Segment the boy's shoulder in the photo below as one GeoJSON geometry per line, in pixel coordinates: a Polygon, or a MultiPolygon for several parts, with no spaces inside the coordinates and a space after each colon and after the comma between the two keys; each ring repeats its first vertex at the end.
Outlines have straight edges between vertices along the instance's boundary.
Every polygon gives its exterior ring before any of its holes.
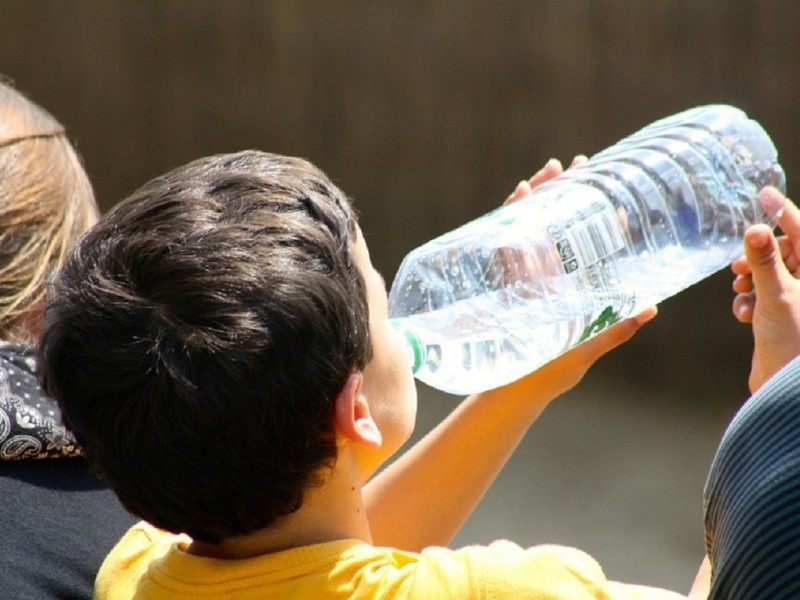
{"type": "Polygon", "coordinates": [[[271,554],[240,560],[223,560],[194,556],[186,553],[190,538],[164,532],[144,523],[139,523],[131,529],[107,558],[98,577],[96,599],[107,600],[166,598],[193,598],[200,594],[207,598],[249,598],[256,593],[265,598],[303,590],[298,597],[339,598],[343,589],[369,597],[406,598],[456,598],[460,599],[538,597],[567,598],[594,598],[601,590],[609,597],[674,600],[682,596],[659,590],[621,586],[608,582],[597,562],[580,550],[559,546],[539,546],[525,549],[511,542],[501,541],[485,546],[470,546],[457,550],[433,547],[416,554],[392,548],[376,547],[358,540],[342,540],[289,549],[271,554]]]}
{"type": "Polygon", "coordinates": [[[189,544],[191,540],[187,536],[177,535],[161,530],[141,520],[132,526],[118,542],[103,562],[96,579],[95,598],[105,600],[135,597],[135,591],[139,582],[146,576],[148,569],[169,552],[173,545],[189,544]]]}

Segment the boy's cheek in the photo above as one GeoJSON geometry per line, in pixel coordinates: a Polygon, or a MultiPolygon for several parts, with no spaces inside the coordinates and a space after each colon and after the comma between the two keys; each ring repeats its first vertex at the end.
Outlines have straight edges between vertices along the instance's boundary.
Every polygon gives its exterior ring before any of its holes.
{"type": "Polygon", "coordinates": [[[411,358],[409,351],[401,333],[397,329],[391,328],[392,343],[395,349],[395,354],[397,358],[397,366],[404,371],[411,372],[412,369],[411,358]]]}

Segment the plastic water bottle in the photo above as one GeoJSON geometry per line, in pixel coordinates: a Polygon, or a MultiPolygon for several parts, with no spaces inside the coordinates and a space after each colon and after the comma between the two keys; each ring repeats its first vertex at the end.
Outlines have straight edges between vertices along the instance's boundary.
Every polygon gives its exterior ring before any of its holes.
{"type": "Polygon", "coordinates": [[[506,384],[532,371],[620,319],[655,304],[723,268],[742,253],[743,231],[754,222],[771,222],[758,201],[757,190],[768,184],[785,191],[785,178],[775,148],[764,129],[739,109],[722,104],[694,108],[655,122],[532,191],[527,197],[487,214],[417,248],[404,259],[389,293],[389,313],[394,325],[405,334],[418,380],[453,394],[473,393],[506,384]]]}

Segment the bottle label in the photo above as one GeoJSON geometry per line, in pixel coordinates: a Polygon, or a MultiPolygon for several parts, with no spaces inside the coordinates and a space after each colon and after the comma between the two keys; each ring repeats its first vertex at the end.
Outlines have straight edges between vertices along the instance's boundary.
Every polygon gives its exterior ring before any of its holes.
{"type": "Polygon", "coordinates": [[[604,329],[620,320],[620,315],[613,307],[609,305],[601,312],[595,320],[585,327],[577,342],[580,343],[586,340],[604,329]]]}
{"type": "Polygon", "coordinates": [[[604,201],[590,201],[566,218],[549,225],[547,231],[551,235],[566,275],[572,280],[577,295],[576,299],[589,322],[584,328],[575,343],[580,343],[616,322],[631,311],[635,304],[635,297],[620,289],[616,255],[625,249],[626,245],[621,220],[612,205],[604,201]]]}
{"type": "Polygon", "coordinates": [[[556,241],[556,246],[566,273],[571,273],[581,266],[585,268],[600,262],[607,257],[624,248],[625,242],[615,213],[610,206],[594,205],[564,223],[563,227],[556,225],[549,225],[548,231],[556,241]]]}

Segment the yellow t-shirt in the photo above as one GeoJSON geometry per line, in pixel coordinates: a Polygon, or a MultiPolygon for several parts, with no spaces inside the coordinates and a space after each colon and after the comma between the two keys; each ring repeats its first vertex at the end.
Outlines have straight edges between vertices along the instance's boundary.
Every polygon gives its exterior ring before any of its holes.
{"type": "Polygon", "coordinates": [[[98,575],[95,596],[99,600],[260,600],[343,599],[384,600],[415,599],[492,600],[515,599],[581,600],[585,599],[674,600],[685,597],[666,590],[608,582],[597,562],[583,552],[561,546],[539,546],[526,549],[505,540],[486,546],[471,546],[456,550],[432,547],[418,554],[373,546],[357,540],[345,540],[297,548],[245,560],[223,560],[200,557],[185,553],[189,538],[167,534],[142,522],[131,528],[106,559],[98,575]]]}

